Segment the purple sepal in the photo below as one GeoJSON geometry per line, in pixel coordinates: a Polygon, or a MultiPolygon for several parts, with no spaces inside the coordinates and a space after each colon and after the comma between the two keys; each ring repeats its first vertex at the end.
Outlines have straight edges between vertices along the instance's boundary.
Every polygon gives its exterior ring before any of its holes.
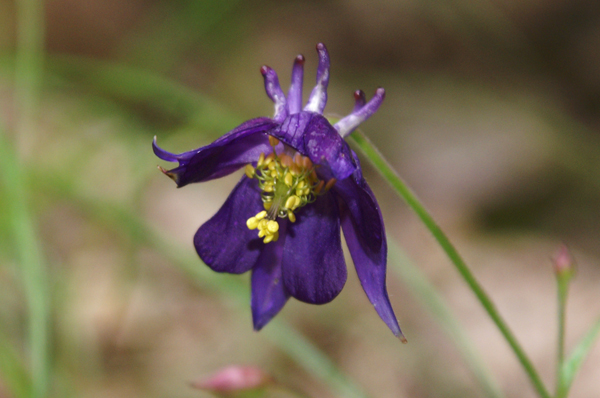
{"type": "Polygon", "coordinates": [[[366,120],[376,112],[385,98],[385,90],[382,88],[378,88],[375,94],[371,100],[357,110],[360,99],[356,99],[356,104],[352,113],[338,121],[334,126],[342,137],[345,137],[357,128],[360,124],[366,120]]]}
{"type": "Polygon", "coordinates": [[[289,114],[294,114],[300,112],[302,107],[303,74],[304,74],[303,68],[305,60],[302,55],[298,55],[295,59],[291,77],[291,85],[289,90],[287,100],[288,110],[289,114]]]}
{"type": "Polygon", "coordinates": [[[381,318],[395,335],[404,339],[389,299],[386,286],[387,245],[383,221],[379,207],[374,195],[364,179],[359,169],[349,179],[338,181],[334,187],[334,192],[341,198],[340,202],[341,224],[346,242],[355,266],[356,271],[364,291],[377,312],[381,318]]]}
{"type": "Polygon", "coordinates": [[[218,212],[210,219],[200,227],[194,237],[194,245],[199,256],[210,268],[217,272],[225,272],[237,274],[243,273],[249,270],[255,265],[264,246],[262,240],[258,238],[257,232],[249,229],[246,225],[246,220],[264,209],[260,197],[257,181],[243,176],[218,212]]]}
{"type": "Polygon", "coordinates": [[[291,115],[271,133],[283,142],[297,150],[304,155],[309,157],[313,163],[325,166],[322,170],[339,180],[344,179],[351,175],[357,168],[348,145],[339,134],[323,116],[315,113],[302,111],[296,114],[291,115]]]}
{"type": "Polygon", "coordinates": [[[281,88],[277,74],[273,69],[267,66],[263,66],[261,69],[261,73],[264,78],[265,90],[270,99],[275,103],[275,112],[273,120],[279,123],[283,121],[288,116],[287,107],[287,100],[281,88]]]}
{"type": "Polygon", "coordinates": [[[261,153],[267,153],[271,151],[266,132],[274,128],[277,124],[269,118],[255,118],[244,123],[212,143],[198,149],[180,154],[172,154],[157,146],[156,139],[153,143],[154,153],[161,159],[172,162],[179,161],[179,167],[163,172],[173,179],[179,187],[196,182],[202,182],[225,176],[235,171],[246,164],[256,162],[261,153]]]}
{"type": "Polygon", "coordinates": [[[327,49],[323,43],[319,43],[316,47],[319,57],[319,62],[317,71],[316,84],[311,93],[308,102],[304,109],[306,111],[322,113],[326,105],[327,99],[327,89],[329,80],[330,62],[329,55],[327,49]]]}
{"type": "Polygon", "coordinates": [[[285,230],[286,228],[286,221],[280,221],[280,236],[279,240],[265,245],[259,258],[255,266],[252,271],[251,284],[251,305],[254,329],[258,331],[264,327],[283,307],[290,296],[284,286],[282,275],[282,257],[284,245],[286,238],[285,230]]]}
{"type": "Polygon", "coordinates": [[[303,208],[298,214],[297,223],[288,223],[282,261],[283,279],[286,290],[294,297],[301,301],[314,304],[323,304],[331,301],[339,294],[345,283],[347,276],[347,272],[341,247],[340,224],[337,204],[333,195],[327,194],[320,197],[312,204],[303,208]]]}

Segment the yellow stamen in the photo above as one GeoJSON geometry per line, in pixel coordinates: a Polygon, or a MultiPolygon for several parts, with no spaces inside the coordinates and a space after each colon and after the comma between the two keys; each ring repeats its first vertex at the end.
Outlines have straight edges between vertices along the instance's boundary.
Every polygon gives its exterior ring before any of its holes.
{"type": "Polygon", "coordinates": [[[258,220],[262,220],[263,219],[267,216],[267,212],[266,211],[262,211],[260,212],[255,216],[258,220]]]}
{"type": "Polygon", "coordinates": [[[245,168],[245,174],[246,174],[248,178],[253,178],[255,171],[254,167],[250,164],[247,164],[245,168]]]}
{"type": "Polygon", "coordinates": [[[257,162],[257,167],[263,166],[261,165],[264,163],[265,157],[264,153],[261,153],[257,162]]]}
{"type": "Polygon", "coordinates": [[[296,217],[295,215],[292,211],[288,211],[287,214],[288,217],[291,222],[294,223],[296,221],[296,217]]]}
{"type": "Polygon", "coordinates": [[[294,209],[299,205],[301,201],[298,196],[292,195],[286,200],[285,207],[289,209],[294,209]]]}
{"type": "MultiPolygon", "coordinates": [[[[293,177],[291,173],[289,171],[285,176],[284,181],[287,186],[291,187],[293,183],[293,177]]],[[[301,183],[303,183],[302,181],[301,183]]]]}
{"type": "Polygon", "coordinates": [[[255,218],[257,217],[252,217],[247,220],[247,227],[251,230],[253,230],[257,228],[258,226],[258,221],[260,221],[255,218]]]}
{"type": "Polygon", "coordinates": [[[269,135],[268,139],[271,146],[274,147],[278,145],[280,141],[276,138],[272,136],[269,135]]]}
{"type": "Polygon", "coordinates": [[[279,229],[279,224],[275,221],[271,221],[273,220],[269,221],[268,220],[267,227],[268,231],[272,233],[274,233],[278,231],[279,229]]]}

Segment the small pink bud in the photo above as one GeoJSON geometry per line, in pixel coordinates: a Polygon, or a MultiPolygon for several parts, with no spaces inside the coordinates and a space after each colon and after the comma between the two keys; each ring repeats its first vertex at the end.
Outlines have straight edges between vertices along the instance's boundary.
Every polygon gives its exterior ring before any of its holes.
{"type": "Polygon", "coordinates": [[[192,382],[191,386],[195,388],[211,392],[219,396],[234,396],[240,393],[258,390],[263,388],[272,383],[273,379],[266,373],[257,367],[233,365],[222,369],[207,378],[203,378],[199,380],[192,382]]]}
{"type": "Polygon", "coordinates": [[[575,263],[573,259],[567,246],[563,244],[560,247],[557,253],[553,259],[553,264],[554,270],[557,276],[561,277],[565,276],[571,278],[575,271],[575,263]]]}

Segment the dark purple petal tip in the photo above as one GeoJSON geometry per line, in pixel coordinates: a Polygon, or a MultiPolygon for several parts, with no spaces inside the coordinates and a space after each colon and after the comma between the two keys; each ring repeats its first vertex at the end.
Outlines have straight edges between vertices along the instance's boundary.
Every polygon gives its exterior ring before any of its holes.
{"type": "Polygon", "coordinates": [[[176,162],[178,161],[178,157],[177,155],[164,150],[157,145],[157,138],[155,135],[153,141],[152,145],[154,154],[159,158],[166,161],[172,162],[176,162]]]}

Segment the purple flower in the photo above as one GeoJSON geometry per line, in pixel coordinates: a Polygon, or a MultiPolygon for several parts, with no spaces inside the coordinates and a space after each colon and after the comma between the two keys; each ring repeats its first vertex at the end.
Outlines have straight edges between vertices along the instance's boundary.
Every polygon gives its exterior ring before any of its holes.
{"type": "Polygon", "coordinates": [[[296,56],[292,72],[292,82],[287,97],[283,94],[276,72],[265,65],[261,69],[267,94],[276,105],[273,119],[264,117],[249,120],[207,146],[180,154],[166,152],[153,143],[154,153],[163,160],[180,163],[178,167],[170,170],[160,169],[181,187],[193,182],[202,182],[225,176],[243,167],[246,172],[219,211],[198,230],[194,238],[194,245],[201,259],[216,272],[243,273],[251,270],[252,297],[251,302],[254,328],[259,331],[281,310],[290,296],[310,304],[323,304],[331,301],[340,293],[346,281],[347,273],[341,245],[340,226],[343,232],[363,289],[379,315],[395,335],[404,339],[389,300],[385,284],[387,248],[384,226],[378,203],[362,175],[359,159],[343,139],[376,111],[384,99],[385,91],[380,87],[368,103],[362,90],[355,92],[356,105],[351,113],[332,126],[322,114],[326,104],[330,62],[326,47],[320,43],[317,47],[319,58],[316,82],[306,105],[302,109],[303,55],[296,56]]]}

